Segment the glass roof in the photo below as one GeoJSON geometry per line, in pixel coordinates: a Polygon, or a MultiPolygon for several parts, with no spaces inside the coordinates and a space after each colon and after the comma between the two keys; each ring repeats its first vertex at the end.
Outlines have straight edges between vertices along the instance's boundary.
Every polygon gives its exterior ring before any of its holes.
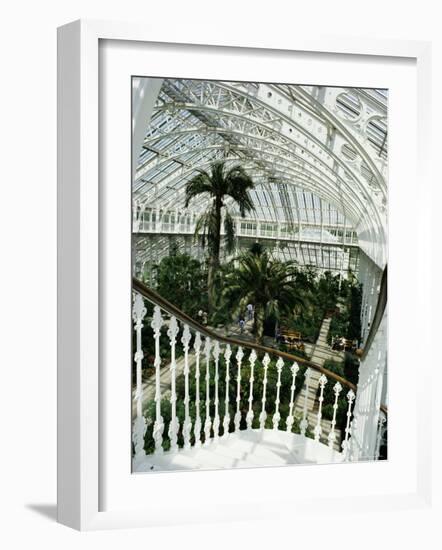
{"type": "MultiPolygon", "coordinates": [[[[160,213],[172,210],[183,212],[185,185],[199,167],[207,169],[215,159],[224,159],[227,163],[243,165],[256,184],[251,194],[256,209],[249,217],[262,221],[322,227],[346,227],[358,233],[360,247],[381,267],[386,261],[388,124],[387,119],[388,90],[334,88],[333,87],[205,81],[180,79],[164,79],[152,114],[146,125],[133,183],[133,198],[135,210],[154,209],[160,213]]],[[[198,215],[208,204],[201,200],[192,202],[188,210],[198,215]]],[[[143,85],[143,79],[134,79],[134,89],[143,85]]]]}

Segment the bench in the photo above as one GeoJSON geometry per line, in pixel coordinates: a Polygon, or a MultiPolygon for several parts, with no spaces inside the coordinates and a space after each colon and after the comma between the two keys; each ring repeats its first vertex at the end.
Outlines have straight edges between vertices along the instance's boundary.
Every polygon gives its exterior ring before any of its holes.
{"type": "Polygon", "coordinates": [[[304,351],[304,344],[302,340],[302,334],[298,331],[296,331],[284,328],[281,328],[278,337],[278,341],[286,345],[291,349],[295,349],[299,350],[304,351]]]}

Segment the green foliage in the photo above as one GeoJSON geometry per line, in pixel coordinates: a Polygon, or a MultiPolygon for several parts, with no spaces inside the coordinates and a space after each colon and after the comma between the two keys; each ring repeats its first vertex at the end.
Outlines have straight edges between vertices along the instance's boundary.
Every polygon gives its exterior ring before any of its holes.
{"type": "Polygon", "coordinates": [[[333,276],[330,271],[326,271],[320,278],[318,281],[316,291],[317,303],[320,304],[324,311],[324,313],[328,310],[334,310],[336,307],[337,299],[339,295],[339,276],[333,276]]]}
{"type": "Polygon", "coordinates": [[[354,339],[359,341],[361,337],[361,312],[362,294],[361,285],[351,286],[350,301],[349,326],[348,331],[348,339],[354,339]]]}
{"type": "Polygon", "coordinates": [[[156,268],[157,292],[180,309],[189,315],[195,318],[199,309],[207,310],[207,296],[206,275],[201,266],[200,262],[192,258],[186,254],[176,254],[163,258],[160,263],[156,268]]]}
{"type": "Polygon", "coordinates": [[[329,331],[327,337],[328,344],[331,345],[333,341],[336,337],[347,337],[349,324],[349,315],[346,309],[336,314],[331,319],[329,331]]]}
{"type": "Polygon", "coordinates": [[[354,355],[350,353],[346,352],[344,360],[344,375],[345,379],[357,386],[359,377],[359,359],[354,355]]]}
{"type": "Polygon", "coordinates": [[[257,256],[261,256],[265,250],[265,248],[263,244],[259,242],[253,242],[249,249],[250,254],[257,256]]]}
{"type": "Polygon", "coordinates": [[[317,340],[324,317],[329,310],[334,310],[339,296],[339,280],[338,276],[333,276],[330,272],[326,272],[318,278],[316,272],[313,268],[304,268],[296,270],[296,283],[299,290],[306,298],[306,304],[308,307],[303,308],[299,311],[298,315],[289,317],[283,320],[284,324],[289,328],[301,332],[303,340],[313,343],[317,340]]]}
{"type": "Polygon", "coordinates": [[[332,318],[330,325],[330,329],[326,339],[330,345],[336,337],[343,337],[352,340],[360,340],[361,332],[361,324],[360,320],[361,310],[361,304],[362,294],[360,285],[355,285],[353,286],[348,286],[344,296],[344,302],[340,312],[335,314],[332,318]]]}
{"type": "Polygon", "coordinates": [[[259,341],[262,337],[265,318],[280,319],[282,315],[288,315],[305,305],[304,299],[296,283],[296,265],[292,262],[282,262],[271,257],[266,250],[259,255],[246,252],[238,258],[238,266],[227,279],[224,295],[228,304],[237,312],[244,311],[248,303],[253,304],[255,312],[254,319],[254,333],[259,341]]]}
{"type": "Polygon", "coordinates": [[[286,318],[283,323],[288,328],[292,330],[298,331],[301,333],[303,341],[315,343],[318,338],[323,317],[322,308],[313,307],[305,311],[302,310],[296,317],[286,318]]]}

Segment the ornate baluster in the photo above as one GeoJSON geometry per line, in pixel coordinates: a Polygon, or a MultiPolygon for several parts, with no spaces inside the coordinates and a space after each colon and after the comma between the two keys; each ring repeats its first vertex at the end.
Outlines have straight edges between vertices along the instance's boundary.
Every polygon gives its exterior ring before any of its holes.
{"type": "Polygon", "coordinates": [[[319,379],[320,395],[318,400],[319,402],[316,425],[314,429],[314,437],[315,441],[319,441],[322,431],[321,421],[322,417],[322,404],[324,399],[323,395],[325,386],[328,380],[323,373],[319,379]]]}
{"type": "Polygon", "coordinates": [[[290,398],[289,413],[286,420],[287,432],[291,432],[294,421],[293,411],[294,405],[294,394],[296,387],[296,377],[299,370],[299,365],[295,362],[290,368],[292,375],[291,395],[290,398]]]}
{"type": "Polygon", "coordinates": [[[332,449],[336,438],[335,428],[336,424],[336,416],[338,407],[338,403],[339,395],[342,391],[342,387],[340,383],[336,382],[333,388],[334,394],[335,394],[335,398],[333,406],[333,416],[331,426],[331,430],[328,436],[328,446],[332,449]]]}
{"type": "Polygon", "coordinates": [[[154,311],[151,326],[154,332],[155,348],[155,358],[154,362],[155,370],[155,392],[156,414],[153,431],[153,438],[155,442],[155,453],[159,454],[163,452],[162,442],[164,427],[164,421],[161,412],[161,397],[160,374],[161,359],[160,354],[160,331],[163,321],[159,306],[154,306],[154,311]]]}
{"type": "Polygon", "coordinates": [[[189,393],[189,359],[188,355],[189,349],[189,344],[191,339],[191,335],[189,325],[185,324],[181,340],[184,350],[184,366],[185,388],[185,395],[184,399],[185,411],[185,417],[183,425],[183,429],[184,449],[190,449],[190,438],[192,426],[192,423],[189,412],[189,400],[190,402],[189,393]]]}
{"type": "Polygon", "coordinates": [[[355,398],[355,395],[352,389],[347,393],[348,407],[347,412],[347,416],[344,441],[342,444],[342,448],[345,460],[348,460],[349,456],[349,445],[350,427],[351,410],[353,402],[355,398]]]}
{"type": "Polygon", "coordinates": [[[273,429],[276,430],[279,428],[279,423],[281,418],[279,410],[280,398],[281,376],[282,369],[284,364],[284,362],[281,357],[279,357],[276,364],[277,372],[278,376],[277,378],[277,382],[276,386],[277,390],[275,404],[275,412],[272,419],[273,425],[273,429]]]}
{"type": "Polygon", "coordinates": [[[195,336],[194,345],[196,359],[195,376],[195,402],[196,414],[194,428],[195,446],[200,448],[201,444],[201,431],[202,425],[200,413],[200,351],[202,343],[200,333],[196,332],[195,336]]]}
{"type": "Polygon", "coordinates": [[[132,312],[133,316],[134,326],[136,334],[136,351],[134,355],[134,359],[136,363],[136,391],[135,396],[137,413],[133,428],[133,441],[136,455],[144,454],[144,439],[146,428],[146,422],[142,412],[142,365],[143,353],[141,345],[141,331],[143,327],[143,320],[147,311],[144,305],[143,297],[137,292],[134,297],[133,308],[132,312]]]}
{"type": "Polygon", "coordinates": [[[305,372],[305,391],[303,409],[303,417],[300,426],[301,436],[305,436],[307,427],[308,429],[307,411],[309,388],[311,376],[311,369],[307,368],[305,372]]]}
{"type": "Polygon", "coordinates": [[[218,393],[219,389],[218,387],[219,381],[219,361],[220,349],[219,342],[215,341],[213,350],[213,354],[215,361],[215,388],[214,405],[215,407],[213,425],[214,439],[217,440],[219,436],[220,419],[219,414],[219,397],[218,393]]]}
{"type": "Polygon", "coordinates": [[[255,350],[252,350],[249,356],[249,361],[251,370],[250,371],[250,376],[249,381],[250,385],[249,392],[249,399],[248,397],[249,406],[246,418],[247,425],[247,429],[251,429],[254,415],[253,408],[253,394],[254,372],[254,367],[257,357],[255,350]]]}
{"type": "Polygon", "coordinates": [[[210,436],[212,424],[211,425],[210,410],[210,358],[211,342],[210,338],[206,338],[204,351],[206,359],[206,414],[204,427],[205,439],[205,445],[209,445],[210,441],[210,436]]]}
{"type": "Polygon", "coordinates": [[[223,422],[223,435],[228,437],[229,431],[230,420],[229,405],[229,391],[230,373],[229,375],[230,359],[232,353],[230,345],[228,344],[225,351],[224,356],[226,364],[226,368],[225,387],[226,387],[225,394],[225,412],[223,422]]]}
{"type": "Polygon", "coordinates": [[[239,430],[240,426],[241,415],[240,410],[240,403],[241,399],[240,395],[241,373],[241,364],[244,354],[242,348],[243,347],[239,347],[236,355],[237,365],[237,386],[236,407],[236,411],[235,415],[234,420],[235,431],[239,430]]]}
{"type": "Polygon", "coordinates": [[[378,424],[378,430],[376,440],[376,446],[374,458],[376,461],[379,460],[380,454],[380,450],[383,438],[385,433],[385,429],[386,429],[384,425],[386,422],[386,418],[382,412],[379,417],[378,424]]]}
{"type": "Polygon", "coordinates": [[[266,353],[263,359],[263,366],[264,370],[263,381],[262,407],[262,409],[259,417],[260,425],[260,430],[264,430],[267,417],[267,414],[265,409],[266,399],[266,389],[268,380],[267,377],[267,373],[270,360],[268,353],[266,353]]]}
{"type": "Polygon", "coordinates": [[[362,450],[362,443],[359,441],[357,436],[360,435],[361,430],[358,426],[358,421],[360,417],[354,417],[350,424],[348,432],[349,436],[348,440],[345,444],[345,448],[344,457],[345,461],[355,460],[359,460],[362,450]]]}
{"type": "Polygon", "coordinates": [[[176,318],[172,316],[169,323],[169,327],[167,334],[170,340],[171,352],[171,362],[170,366],[171,378],[171,395],[170,399],[171,407],[171,420],[169,426],[168,434],[170,439],[170,450],[175,452],[178,448],[177,441],[177,436],[179,429],[179,422],[176,416],[176,398],[177,400],[176,390],[176,339],[179,329],[176,318]]]}

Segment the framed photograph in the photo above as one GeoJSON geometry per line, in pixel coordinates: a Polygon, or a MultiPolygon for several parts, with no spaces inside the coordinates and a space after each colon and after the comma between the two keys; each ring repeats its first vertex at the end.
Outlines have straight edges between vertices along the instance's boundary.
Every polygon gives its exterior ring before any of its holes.
{"type": "Polygon", "coordinates": [[[429,77],[429,46],[423,43],[295,38],[264,48],[261,41],[207,44],[191,43],[188,37],[157,36],[136,25],[82,21],[60,27],[58,68],[59,150],[59,324],[58,521],[79,529],[91,529],[256,518],[325,510],[335,502],[359,502],[361,507],[423,506],[429,497],[430,473],[425,466],[428,401],[415,381],[409,346],[427,349],[422,306],[430,304],[423,265],[410,265],[408,252],[426,230],[426,205],[432,191],[425,176],[428,107],[425,82],[429,77]]]}

